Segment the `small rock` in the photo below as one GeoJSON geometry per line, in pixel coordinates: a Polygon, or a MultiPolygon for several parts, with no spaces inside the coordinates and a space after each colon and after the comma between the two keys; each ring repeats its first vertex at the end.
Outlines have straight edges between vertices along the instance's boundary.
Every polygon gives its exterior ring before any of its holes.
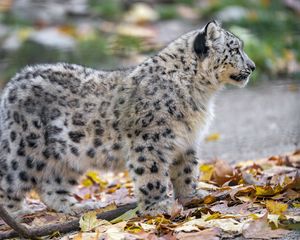
{"type": "Polygon", "coordinates": [[[58,30],[59,29],[53,28],[48,28],[36,32],[32,34],[29,38],[29,40],[46,47],[50,47],[62,50],[71,50],[75,48],[76,42],[74,38],[63,33],[58,30]]]}
{"type": "Polygon", "coordinates": [[[88,0],[70,0],[70,3],[68,4],[66,4],[66,9],[67,13],[74,15],[81,16],[89,15],[87,14],[89,13],[88,8],[89,7],[87,1],[88,0]]]}
{"type": "Polygon", "coordinates": [[[172,20],[168,21],[158,22],[159,23],[155,24],[155,28],[157,31],[157,42],[160,44],[164,45],[177,38],[178,38],[178,36],[194,29],[196,29],[202,26],[200,23],[195,26],[189,22],[188,21],[178,20],[172,20]]]}
{"type": "Polygon", "coordinates": [[[66,11],[66,7],[62,3],[55,0],[54,1],[38,0],[15,0],[12,7],[12,13],[19,19],[27,21],[43,23],[48,24],[54,24],[63,23],[65,20],[66,11]]]}
{"type": "Polygon", "coordinates": [[[0,39],[1,39],[6,36],[7,36],[7,35],[9,31],[8,27],[2,24],[0,24],[0,39]]]}
{"type": "Polygon", "coordinates": [[[19,49],[21,47],[22,43],[21,39],[20,38],[17,31],[15,31],[11,33],[4,41],[1,48],[6,51],[15,51],[19,49]]]}
{"type": "Polygon", "coordinates": [[[153,8],[148,5],[144,3],[137,3],[133,5],[131,10],[126,13],[124,17],[125,21],[132,23],[136,23],[141,24],[151,22],[158,20],[159,17],[157,13],[153,8]]]}
{"type": "Polygon", "coordinates": [[[243,18],[247,15],[248,11],[244,8],[239,6],[230,6],[223,9],[217,13],[217,19],[221,21],[225,21],[238,20],[243,18]]]}

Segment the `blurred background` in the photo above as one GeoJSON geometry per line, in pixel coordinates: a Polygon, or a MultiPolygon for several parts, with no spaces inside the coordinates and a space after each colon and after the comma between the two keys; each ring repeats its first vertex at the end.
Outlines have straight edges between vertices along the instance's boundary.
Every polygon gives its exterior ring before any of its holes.
{"type": "Polygon", "coordinates": [[[249,85],[244,89],[229,88],[218,97],[216,108],[216,118],[203,146],[202,158],[206,159],[223,158],[233,162],[239,160],[261,157],[293,151],[300,147],[300,0],[146,0],[142,1],[126,0],[0,0],[0,88],[4,87],[6,82],[21,68],[30,64],[57,62],[61,61],[75,63],[99,69],[121,68],[138,64],[180,35],[190,30],[203,27],[206,22],[212,19],[217,19],[228,29],[244,40],[246,53],[256,62],[257,68],[249,85]]]}

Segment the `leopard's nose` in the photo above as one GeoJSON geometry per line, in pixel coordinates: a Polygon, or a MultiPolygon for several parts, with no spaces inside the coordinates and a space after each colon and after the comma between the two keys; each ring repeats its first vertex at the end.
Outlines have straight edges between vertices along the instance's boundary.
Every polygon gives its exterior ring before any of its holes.
{"type": "Polygon", "coordinates": [[[252,71],[254,71],[256,67],[254,62],[250,61],[249,61],[247,65],[248,68],[252,71]]]}

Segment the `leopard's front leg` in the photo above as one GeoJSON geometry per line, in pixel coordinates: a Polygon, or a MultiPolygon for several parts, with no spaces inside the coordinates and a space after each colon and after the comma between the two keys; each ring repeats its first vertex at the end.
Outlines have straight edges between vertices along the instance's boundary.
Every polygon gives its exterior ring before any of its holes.
{"type": "Polygon", "coordinates": [[[205,197],[208,193],[203,190],[197,189],[197,185],[199,178],[199,161],[196,156],[196,151],[192,148],[186,151],[175,158],[172,163],[170,168],[170,172],[171,180],[173,184],[175,198],[179,199],[180,202],[185,202],[191,199],[196,198],[201,199],[205,197]]]}
{"type": "Polygon", "coordinates": [[[135,187],[135,193],[139,202],[139,210],[142,215],[172,214],[171,213],[174,203],[174,198],[168,195],[168,189],[170,185],[169,170],[169,155],[172,148],[170,144],[157,142],[155,134],[145,133],[146,134],[141,134],[142,140],[138,138],[132,143],[131,149],[128,161],[128,165],[135,187]]]}

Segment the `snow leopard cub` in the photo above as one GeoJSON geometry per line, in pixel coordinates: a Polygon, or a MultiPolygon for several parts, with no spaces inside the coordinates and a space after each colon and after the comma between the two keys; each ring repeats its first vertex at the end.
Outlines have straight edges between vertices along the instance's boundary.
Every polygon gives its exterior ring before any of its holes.
{"type": "Polygon", "coordinates": [[[205,133],[213,115],[212,109],[214,96],[226,83],[242,86],[246,84],[255,66],[243,50],[242,40],[220,27],[218,23],[211,21],[203,28],[183,35],[156,54],[134,68],[118,71],[99,71],[81,66],[62,63],[50,65],[39,65],[26,67],[9,82],[3,92],[0,105],[0,203],[11,212],[18,214],[22,213],[22,201],[29,190],[34,189],[39,193],[42,200],[48,207],[57,211],[72,214],[97,207],[98,203],[78,203],[72,193],[80,176],[89,169],[120,171],[127,167],[133,179],[141,213],[148,214],[170,213],[175,199],[184,199],[194,197],[203,197],[203,192],[196,188],[199,174],[197,152],[201,138],[205,133]],[[173,194],[168,196],[170,183],[172,183],[173,194]]]}

